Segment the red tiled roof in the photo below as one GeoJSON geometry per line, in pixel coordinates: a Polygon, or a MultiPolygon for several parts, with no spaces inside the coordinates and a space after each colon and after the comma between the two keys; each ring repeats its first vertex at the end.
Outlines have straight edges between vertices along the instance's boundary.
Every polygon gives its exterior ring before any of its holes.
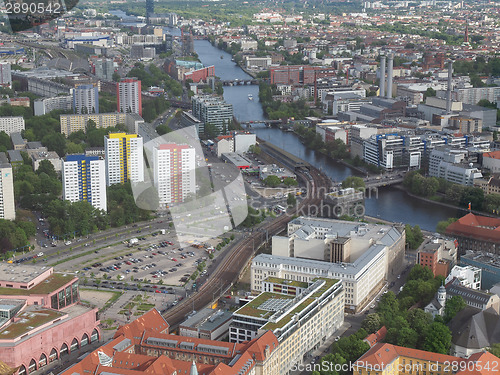
{"type": "Polygon", "coordinates": [[[387,333],[387,329],[384,325],[376,332],[367,336],[364,340],[365,341],[372,347],[377,343],[385,339],[385,337],[387,333]]]}
{"type": "Polygon", "coordinates": [[[487,157],[488,158],[496,159],[500,159],[500,151],[491,151],[493,152],[489,152],[483,153],[483,158],[487,157]]]}
{"type": "Polygon", "coordinates": [[[472,355],[468,358],[468,362],[473,362],[475,363],[474,367],[472,364],[468,365],[466,370],[460,371],[455,375],[498,375],[500,368],[500,359],[488,352],[482,352],[480,353],[476,353],[472,355]]]}
{"type": "Polygon", "coordinates": [[[469,213],[448,226],[446,229],[446,234],[469,237],[481,240],[497,242],[500,242],[500,219],[477,215],[469,213]]]}
{"type": "Polygon", "coordinates": [[[119,328],[116,332],[114,336],[115,337],[122,335],[132,340],[135,337],[141,337],[144,331],[164,333],[168,333],[169,325],[167,322],[156,309],[153,309],[143,315],[130,323],[119,328]]]}

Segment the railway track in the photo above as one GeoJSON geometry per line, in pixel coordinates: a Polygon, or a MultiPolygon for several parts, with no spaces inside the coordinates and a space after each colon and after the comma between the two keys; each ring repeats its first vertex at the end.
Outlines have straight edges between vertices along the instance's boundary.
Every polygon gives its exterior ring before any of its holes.
{"type": "MultiPolygon", "coordinates": [[[[222,261],[196,293],[185,299],[181,303],[167,311],[164,316],[173,331],[177,327],[193,309],[197,311],[212,303],[215,295],[219,295],[236,282],[241,271],[247,263],[254,255],[254,249],[256,249],[265,241],[264,232],[256,231],[246,237],[240,240],[231,251],[227,253],[222,261]]],[[[287,223],[296,215],[314,215],[318,212],[318,208],[321,203],[324,193],[323,189],[329,189],[331,186],[331,180],[315,168],[311,168],[310,172],[302,171],[297,173],[298,176],[307,182],[308,189],[308,196],[303,200],[299,206],[292,211],[277,218],[269,224],[265,225],[269,236],[275,235],[282,231],[287,223]]]]}

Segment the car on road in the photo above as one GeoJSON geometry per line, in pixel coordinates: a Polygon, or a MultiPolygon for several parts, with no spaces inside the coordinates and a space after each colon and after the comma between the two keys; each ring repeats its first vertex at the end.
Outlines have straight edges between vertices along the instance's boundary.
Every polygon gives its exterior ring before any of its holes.
{"type": "Polygon", "coordinates": [[[66,241],[65,244],[67,246],[72,244],[72,242],[70,241],[66,241]]]}
{"type": "Polygon", "coordinates": [[[39,257],[41,257],[45,254],[43,252],[39,252],[37,255],[39,257]]]}

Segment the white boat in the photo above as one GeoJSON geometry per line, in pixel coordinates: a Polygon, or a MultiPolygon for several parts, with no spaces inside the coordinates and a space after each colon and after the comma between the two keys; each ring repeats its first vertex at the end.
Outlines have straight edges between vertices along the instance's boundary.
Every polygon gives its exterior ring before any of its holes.
{"type": "Polygon", "coordinates": [[[253,95],[252,94],[248,94],[248,98],[249,100],[253,100],[253,95]]]}

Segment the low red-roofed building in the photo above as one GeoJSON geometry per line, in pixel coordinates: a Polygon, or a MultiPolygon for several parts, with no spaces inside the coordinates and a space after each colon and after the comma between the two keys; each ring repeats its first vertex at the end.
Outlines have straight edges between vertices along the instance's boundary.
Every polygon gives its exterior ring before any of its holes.
{"type": "Polygon", "coordinates": [[[169,325],[157,310],[153,309],[139,318],[117,330],[112,341],[102,346],[90,354],[81,361],[59,375],[111,374],[130,375],[148,374],[153,375],[212,375],[216,374],[221,375],[279,374],[279,345],[276,337],[270,330],[251,341],[239,344],[174,335],[168,333],[169,325]]]}
{"type": "Polygon", "coordinates": [[[357,375],[400,375],[411,374],[432,375],[436,374],[443,375],[488,375],[497,374],[500,363],[500,359],[494,356],[490,353],[478,353],[473,355],[468,359],[414,349],[397,346],[385,343],[377,343],[356,361],[353,366],[354,370],[353,373],[357,375]],[[496,362],[497,364],[495,372],[490,371],[496,362]],[[490,364],[489,369],[484,368],[486,362],[490,364]]]}
{"type": "Polygon", "coordinates": [[[455,237],[458,242],[459,255],[464,255],[466,250],[489,252],[495,254],[500,254],[500,219],[477,215],[469,213],[448,226],[446,229],[446,234],[455,237]]]}
{"type": "Polygon", "coordinates": [[[384,326],[381,328],[376,332],[367,336],[363,341],[367,342],[370,346],[371,347],[372,347],[376,344],[384,340],[387,333],[387,328],[384,326]]]}

